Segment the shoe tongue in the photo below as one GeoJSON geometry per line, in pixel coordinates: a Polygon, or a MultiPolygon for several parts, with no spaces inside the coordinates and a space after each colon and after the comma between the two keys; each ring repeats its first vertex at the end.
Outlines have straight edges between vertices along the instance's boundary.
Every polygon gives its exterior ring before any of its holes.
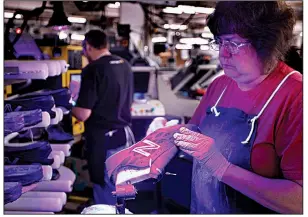
{"type": "Polygon", "coordinates": [[[15,110],[14,109],[15,112],[20,111],[21,111],[22,107],[23,106],[17,106],[15,110]]]}

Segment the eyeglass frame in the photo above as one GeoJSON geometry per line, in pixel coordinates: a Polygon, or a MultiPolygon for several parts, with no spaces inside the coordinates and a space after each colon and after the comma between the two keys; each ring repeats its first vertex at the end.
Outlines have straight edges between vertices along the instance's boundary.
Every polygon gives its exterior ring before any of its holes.
{"type": "Polygon", "coordinates": [[[216,42],[221,41],[224,43],[218,43],[219,47],[220,46],[225,46],[225,42],[231,43],[236,46],[236,52],[234,52],[232,53],[228,48],[227,51],[232,54],[236,54],[238,53],[240,49],[239,48],[243,47],[243,46],[251,44],[251,42],[249,41],[239,43],[239,44],[235,42],[228,40],[221,40],[217,38],[209,42],[209,46],[212,50],[219,51],[220,51],[221,48],[220,47],[218,48],[220,49],[216,50],[211,46],[216,42]]]}

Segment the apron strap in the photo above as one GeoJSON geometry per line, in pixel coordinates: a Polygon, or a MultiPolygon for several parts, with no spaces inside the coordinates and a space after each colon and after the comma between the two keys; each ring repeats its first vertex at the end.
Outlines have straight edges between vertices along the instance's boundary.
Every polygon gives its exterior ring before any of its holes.
{"type": "Polygon", "coordinates": [[[286,76],[285,77],[280,83],[271,95],[259,113],[259,114],[250,120],[252,126],[249,134],[245,141],[240,142],[243,144],[247,144],[249,141],[251,137],[254,130],[255,121],[260,117],[268,105],[276,94],[280,88],[285,82],[292,74],[297,73],[297,71],[292,71],[286,76]]]}
{"type": "Polygon", "coordinates": [[[131,146],[136,143],[133,132],[132,131],[130,127],[128,126],[124,127],[124,128],[126,136],[126,143],[125,148],[127,148],[131,146]]]}
{"type": "Polygon", "coordinates": [[[218,99],[215,104],[211,109],[212,112],[214,112],[216,117],[220,115],[220,112],[218,112],[216,107],[218,104],[224,93],[227,88],[226,86],[218,99]]]}

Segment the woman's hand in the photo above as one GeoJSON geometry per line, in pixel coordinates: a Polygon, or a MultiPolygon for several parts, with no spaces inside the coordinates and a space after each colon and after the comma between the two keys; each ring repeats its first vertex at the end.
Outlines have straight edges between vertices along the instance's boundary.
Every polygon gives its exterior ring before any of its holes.
{"type": "Polygon", "coordinates": [[[210,173],[220,181],[222,178],[225,172],[230,165],[230,164],[222,154],[214,147],[215,141],[211,138],[202,134],[191,131],[184,127],[180,128],[180,133],[174,133],[175,143],[181,150],[195,158],[199,163],[203,164],[207,168],[210,173]]]}

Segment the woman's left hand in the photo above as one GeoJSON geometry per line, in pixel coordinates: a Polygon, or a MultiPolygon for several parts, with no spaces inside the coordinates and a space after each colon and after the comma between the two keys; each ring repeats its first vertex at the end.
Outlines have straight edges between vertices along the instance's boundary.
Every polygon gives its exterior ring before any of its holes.
{"type": "Polygon", "coordinates": [[[223,175],[227,169],[231,165],[222,154],[215,147],[215,141],[211,138],[202,134],[192,131],[184,127],[180,128],[180,133],[175,133],[174,136],[175,140],[174,141],[175,143],[181,150],[195,158],[199,163],[203,164],[207,168],[210,173],[220,181],[221,181],[223,175]]]}

